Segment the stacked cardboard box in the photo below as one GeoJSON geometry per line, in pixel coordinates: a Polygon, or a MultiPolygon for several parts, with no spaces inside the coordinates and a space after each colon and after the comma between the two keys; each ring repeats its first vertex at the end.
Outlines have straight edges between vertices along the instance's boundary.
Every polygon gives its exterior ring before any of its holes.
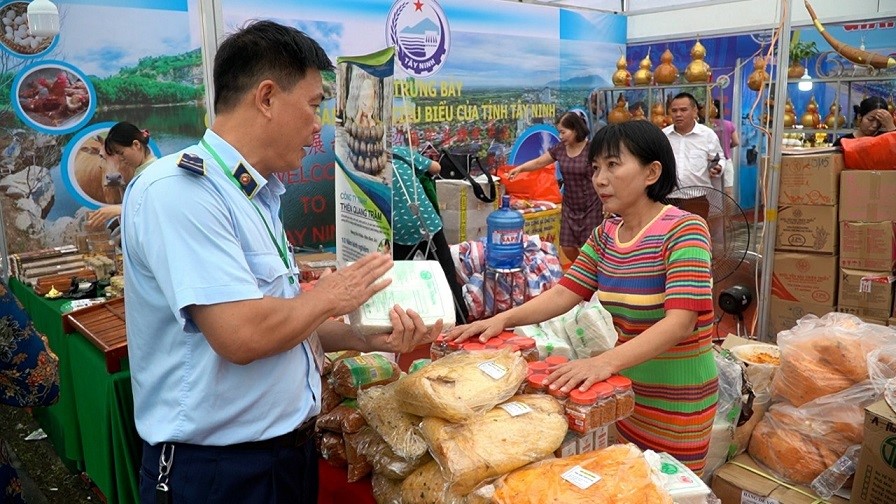
{"type": "Polygon", "coordinates": [[[869,322],[885,325],[893,310],[893,274],[896,263],[896,200],[896,171],[881,171],[847,170],[841,174],[840,208],[840,261],[838,311],[852,313],[869,322]]]}
{"type": "MultiPolygon", "coordinates": [[[[501,196],[499,193],[495,202],[484,202],[476,198],[471,183],[465,180],[456,180],[438,179],[436,185],[440,212],[443,223],[443,228],[446,239],[449,244],[455,244],[470,240],[475,240],[486,235],[487,227],[486,222],[487,216],[500,205],[501,196]]],[[[501,185],[497,185],[498,192],[500,192],[501,185]]]]}
{"type": "Polygon", "coordinates": [[[807,314],[821,315],[835,310],[837,305],[838,255],[838,220],[840,184],[840,175],[843,168],[843,156],[839,152],[807,155],[784,155],[781,164],[781,183],[778,201],[778,219],[772,285],[772,297],[769,332],[776,335],[779,331],[792,328],[797,320],[807,314]]]}

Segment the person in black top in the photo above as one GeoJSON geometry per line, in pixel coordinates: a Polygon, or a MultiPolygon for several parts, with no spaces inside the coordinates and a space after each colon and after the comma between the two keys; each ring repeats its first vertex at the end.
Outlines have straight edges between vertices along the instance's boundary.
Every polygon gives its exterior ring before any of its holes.
{"type": "Polygon", "coordinates": [[[875,136],[886,133],[896,131],[896,125],[894,125],[894,117],[889,111],[885,100],[879,97],[870,97],[861,101],[856,111],[856,123],[857,127],[854,132],[843,136],[837,139],[833,144],[838,147],[843,138],[857,138],[875,136]]]}

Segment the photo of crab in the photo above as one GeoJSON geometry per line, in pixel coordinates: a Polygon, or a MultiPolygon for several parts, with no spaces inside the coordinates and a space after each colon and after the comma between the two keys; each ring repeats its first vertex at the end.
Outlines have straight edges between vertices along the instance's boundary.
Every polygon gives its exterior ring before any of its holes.
{"type": "Polygon", "coordinates": [[[13,102],[20,118],[27,123],[31,123],[34,128],[52,134],[64,134],[75,130],[87,122],[95,108],[93,88],[89,81],[73,67],[61,62],[52,62],[29,67],[21,72],[13,86],[14,97],[13,102]]]}

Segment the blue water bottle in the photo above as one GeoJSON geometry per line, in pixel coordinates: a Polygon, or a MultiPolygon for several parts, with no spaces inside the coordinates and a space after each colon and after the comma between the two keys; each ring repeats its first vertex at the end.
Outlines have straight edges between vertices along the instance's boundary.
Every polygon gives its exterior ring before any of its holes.
{"type": "Polygon", "coordinates": [[[508,269],[521,268],[523,261],[523,233],[525,220],[522,214],[510,207],[510,196],[505,194],[502,198],[502,204],[500,208],[490,213],[487,219],[487,240],[486,259],[488,267],[494,269],[508,269]]]}

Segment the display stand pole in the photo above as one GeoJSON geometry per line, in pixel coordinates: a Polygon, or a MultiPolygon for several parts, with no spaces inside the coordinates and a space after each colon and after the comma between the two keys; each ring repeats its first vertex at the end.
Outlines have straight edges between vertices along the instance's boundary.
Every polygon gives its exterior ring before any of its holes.
{"type": "Polygon", "coordinates": [[[214,122],[214,94],[213,65],[219,41],[223,38],[222,31],[224,27],[221,0],[199,0],[199,6],[201,41],[201,48],[207,112],[208,116],[208,127],[214,122]]]}
{"type": "Polygon", "coordinates": [[[780,168],[782,152],[782,144],[784,109],[787,98],[787,63],[789,59],[789,43],[791,35],[791,0],[781,0],[782,26],[781,31],[778,35],[778,48],[775,71],[774,106],[771,137],[768,144],[770,153],[766,177],[768,187],[766,194],[763,229],[761,278],[758,311],[757,338],[761,341],[772,341],[775,335],[769,335],[772,278],[775,241],[778,216],[776,211],[780,185],[780,168]]]}

